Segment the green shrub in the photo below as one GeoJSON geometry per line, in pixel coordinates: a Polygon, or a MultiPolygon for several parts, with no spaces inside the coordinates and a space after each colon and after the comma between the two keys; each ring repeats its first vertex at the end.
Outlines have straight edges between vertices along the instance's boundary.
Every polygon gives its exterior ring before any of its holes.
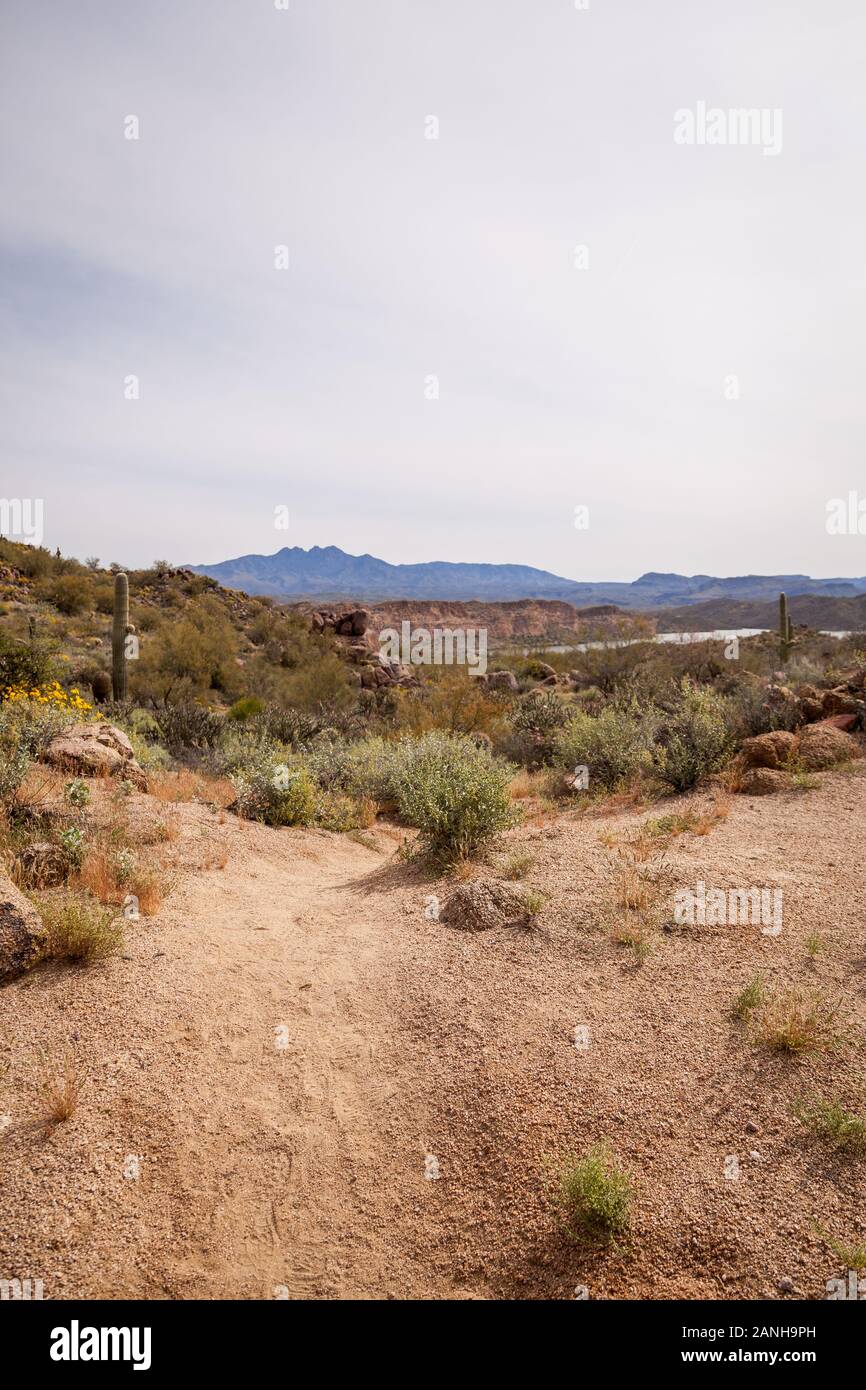
{"type": "Polygon", "coordinates": [[[567,1155],[560,1169],[557,1197],[566,1228],[573,1238],[608,1242],[628,1229],[632,1189],[629,1177],[618,1165],[606,1145],[595,1145],[581,1160],[567,1155]]]}
{"type": "Polygon", "coordinates": [[[26,643],[0,631],[0,694],[8,687],[22,686],[29,689],[47,684],[56,674],[53,656],[42,643],[26,643]]]}
{"type": "Polygon", "coordinates": [[[396,779],[415,740],[405,738],[389,741],[377,736],[350,743],[333,732],[314,741],[303,749],[304,765],[323,789],[342,792],[356,799],[366,799],[383,805],[397,804],[396,779]]]}
{"type": "Polygon", "coordinates": [[[231,720],[242,722],[261,713],[264,708],[263,702],[254,696],[245,696],[235,702],[228,711],[227,716],[231,720]]]}
{"type": "Polygon", "coordinates": [[[74,778],[64,784],[64,795],[69,804],[79,809],[85,808],[91,800],[91,793],[87,782],[81,778],[74,778]]]}
{"type": "Polygon", "coordinates": [[[9,748],[0,747],[0,805],[8,806],[13,802],[30,766],[30,758],[25,747],[20,746],[9,748]]]}
{"type": "Polygon", "coordinates": [[[71,574],[61,576],[49,582],[45,588],[45,595],[64,615],[73,616],[81,613],[91,606],[91,583],[82,576],[71,574]]]}
{"type": "Polygon", "coordinates": [[[555,740],[554,755],[557,764],[569,769],[584,765],[589,771],[589,783],[591,790],[596,784],[610,790],[637,776],[652,765],[651,743],[654,722],[653,711],[641,712],[633,705],[610,704],[594,717],[577,709],[570,720],[559,732],[555,740]]]}
{"type": "Polygon", "coordinates": [[[79,827],[72,826],[64,829],[58,834],[58,841],[71,868],[79,869],[84,861],[85,842],[83,833],[79,827]]]}
{"type": "Polygon", "coordinates": [[[247,762],[230,774],[236,795],[235,808],[238,814],[248,819],[261,821],[272,826],[298,826],[312,824],[316,813],[316,787],[305,767],[276,761],[273,752],[262,746],[247,762]]]}
{"type": "Polygon", "coordinates": [[[507,766],[495,760],[486,749],[478,747],[469,737],[430,732],[415,742],[399,745],[401,764],[395,779],[398,806],[403,819],[420,830],[422,846],[434,856],[446,860],[472,855],[498,833],[516,823],[517,815],[510,800],[508,787],[510,776],[507,766]]]}
{"type": "Polygon", "coordinates": [[[694,685],[690,680],[684,680],[681,687],[679,707],[665,718],[660,741],[655,751],[655,763],[660,776],[676,792],[688,791],[704,778],[722,767],[733,749],[734,740],[730,724],[730,707],[726,699],[711,688],[694,685]]]}

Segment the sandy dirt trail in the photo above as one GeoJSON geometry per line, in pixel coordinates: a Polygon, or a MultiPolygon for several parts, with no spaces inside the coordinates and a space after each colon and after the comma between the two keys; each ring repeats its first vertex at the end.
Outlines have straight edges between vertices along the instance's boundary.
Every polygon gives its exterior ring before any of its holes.
{"type": "Polygon", "coordinates": [[[510,846],[533,854],[529,882],[548,897],[535,929],[465,934],[424,916],[426,897],[451,890],[394,858],[395,834],[379,827],[370,845],[317,831],[271,831],[190,804],[179,807],[178,881],[157,917],[131,925],[124,955],[85,970],[49,965],[0,990],[0,1125],[0,1277],[42,1277],[47,1297],[246,1298],[569,1298],[583,1284],[593,1297],[779,1297],[779,1280],[790,1279],[800,1297],[817,1297],[841,1269],[819,1229],[844,1243],[866,1238],[863,1166],[815,1146],[792,1113],[797,1099],[816,1090],[856,1103],[866,1092],[865,776],[825,774],[812,792],[759,799],[735,798],[729,816],[706,836],[682,835],[666,851],[672,882],[784,886],[785,930],[776,940],[740,928],[659,934],[641,966],[601,921],[614,900],[610,855],[599,833],[633,831],[640,814],[530,824],[510,834],[510,846]],[[550,1155],[607,1139],[636,1180],[632,1238],[614,1251],[581,1250],[565,1238],[550,1207],[546,1174],[550,1155]],[[839,1006],[838,1038],[826,1055],[794,1060],[757,1049],[731,1015],[732,1000],[758,970],[771,981],[816,990],[839,1006]],[[38,1055],[69,1047],[89,1068],[88,1088],[74,1117],[47,1136],[36,1133],[38,1055]],[[576,1024],[590,1025],[594,1046],[581,1054],[572,1041],[576,1024]],[[723,1180],[728,1155],[742,1157],[742,1181],[723,1180]],[[425,1179],[427,1153],[437,1156],[441,1180],[425,1179]],[[805,948],[816,931],[825,943],[816,957],[805,948]]]}

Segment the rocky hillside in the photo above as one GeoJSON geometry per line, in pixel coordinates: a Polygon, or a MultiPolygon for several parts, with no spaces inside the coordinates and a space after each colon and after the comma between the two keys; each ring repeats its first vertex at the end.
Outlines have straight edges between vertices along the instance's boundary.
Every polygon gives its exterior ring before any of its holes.
{"type": "MultiPolygon", "coordinates": [[[[505,644],[511,641],[562,643],[637,635],[652,632],[655,626],[649,617],[625,614],[613,605],[600,605],[584,608],[558,601],[526,599],[501,603],[406,600],[372,604],[365,610],[369,615],[367,627],[374,634],[390,627],[399,631],[404,621],[409,621],[414,628],[464,628],[487,629],[489,643],[505,644]]],[[[296,606],[301,613],[313,612],[312,604],[301,604],[296,606]]]]}
{"type": "MultiPolygon", "coordinates": [[[[778,594],[766,600],[739,600],[722,596],[709,601],[656,610],[654,615],[657,631],[697,631],[724,628],[776,628],[778,623],[778,594]]],[[[866,594],[844,597],[835,597],[798,593],[791,603],[792,620],[796,625],[824,631],[866,631],[866,594]]],[[[793,591],[788,590],[789,600],[793,591]]]]}

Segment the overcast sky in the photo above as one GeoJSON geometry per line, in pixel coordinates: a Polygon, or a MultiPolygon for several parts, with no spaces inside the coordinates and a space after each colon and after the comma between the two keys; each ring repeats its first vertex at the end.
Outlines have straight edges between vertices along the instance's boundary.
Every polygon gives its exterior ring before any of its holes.
{"type": "Polygon", "coordinates": [[[433,559],[529,563],[577,579],[631,579],[646,571],[866,575],[866,537],[827,535],[826,501],[866,487],[866,7],[861,0],[590,0],[586,11],[570,0],[290,0],[287,13],[268,0],[77,0],[74,5],[2,0],[0,496],[44,498],[46,544],[125,563],[208,562],[288,545],[333,545],[400,563],[433,559]],[[781,147],[675,143],[675,111],[706,107],[781,110],[781,147]],[[288,507],[289,530],[274,529],[274,508],[288,507]],[[575,529],[575,506],[589,507],[589,528],[575,529]],[[290,268],[275,268],[275,247],[286,245],[290,268]],[[139,399],[125,399],[128,377],[138,377],[139,399]]]}

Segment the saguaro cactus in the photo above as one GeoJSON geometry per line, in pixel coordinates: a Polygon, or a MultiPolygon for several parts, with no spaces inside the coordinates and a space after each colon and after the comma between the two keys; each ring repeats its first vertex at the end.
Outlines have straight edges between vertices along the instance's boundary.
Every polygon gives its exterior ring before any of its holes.
{"type": "Polygon", "coordinates": [[[779,600],[779,622],[780,656],[781,662],[785,663],[788,659],[793,642],[793,628],[789,614],[787,597],[785,593],[780,593],[779,600]]]}
{"type": "Polygon", "coordinates": [[[119,573],[115,575],[112,643],[112,681],[113,697],[115,701],[125,700],[127,696],[127,665],[126,638],[130,629],[129,622],[128,580],[126,573],[119,573]]]}

